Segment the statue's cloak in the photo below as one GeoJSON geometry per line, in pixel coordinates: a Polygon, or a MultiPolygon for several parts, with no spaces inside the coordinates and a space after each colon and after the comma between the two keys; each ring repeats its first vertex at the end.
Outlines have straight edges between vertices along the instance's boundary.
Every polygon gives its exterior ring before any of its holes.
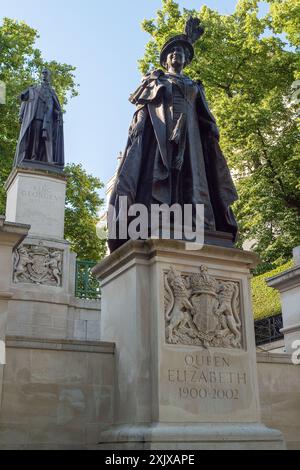
{"type": "MultiPolygon", "coordinates": [[[[164,71],[158,70],[149,74],[144,78],[140,87],[130,97],[130,101],[137,106],[130,130],[127,144],[121,164],[118,171],[114,188],[111,195],[110,202],[118,212],[118,200],[120,196],[127,196],[129,206],[136,203],[145,204],[148,208],[152,202],[171,205],[171,179],[172,153],[171,144],[168,137],[168,120],[166,116],[167,103],[165,97],[167,96],[166,89],[169,85],[167,80],[163,80],[164,71]],[[137,122],[137,117],[141,109],[146,117],[143,127],[138,133],[134,132],[137,122]]],[[[197,113],[205,164],[205,168],[211,203],[213,208],[216,230],[231,233],[235,241],[238,229],[236,221],[230,207],[238,198],[236,190],[228,167],[219,145],[219,132],[214,117],[209,108],[202,84],[197,82],[198,91],[197,106],[197,113]]],[[[111,241],[110,245],[112,250],[118,245],[111,241]]]]}
{"type": "MultiPolygon", "coordinates": [[[[37,109],[41,85],[31,86],[21,94],[21,98],[27,94],[28,94],[28,100],[22,101],[20,111],[20,116],[22,120],[21,128],[14,161],[14,166],[19,166],[26,158],[26,154],[28,142],[27,135],[31,125],[35,117],[37,109]]],[[[62,112],[58,97],[53,89],[51,89],[52,98],[54,102],[54,108],[57,112],[57,116],[60,116],[60,119],[55,119],[54,117],[46,122],[46,129],[53,140],[53,164],[62,167],[64,166],[64,140],[63,129],[62,112]]]]}

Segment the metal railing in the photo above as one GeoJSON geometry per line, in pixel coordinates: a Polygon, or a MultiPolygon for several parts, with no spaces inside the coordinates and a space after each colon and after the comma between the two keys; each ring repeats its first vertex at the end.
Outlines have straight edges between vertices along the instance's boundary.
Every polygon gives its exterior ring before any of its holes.
{"type": "Polygon", "coordinates": [[[254,321],[256,344],[257,346],[274,342],[284,338],[284,334],[279,331],[283,328],[282,314],[278,315],[267,318],[260,320],[254,321]]]}
{"type": "Polygon", "coordinates": [[[96,278],[92,275],[91,271],[94,266],[98,263],[94,261],[77,260],[76,265],[76,283],[75,292],[76,297],[83,299],[87,299],[96,300],[101,298],[101,291],[100,284],[96,278]]]}

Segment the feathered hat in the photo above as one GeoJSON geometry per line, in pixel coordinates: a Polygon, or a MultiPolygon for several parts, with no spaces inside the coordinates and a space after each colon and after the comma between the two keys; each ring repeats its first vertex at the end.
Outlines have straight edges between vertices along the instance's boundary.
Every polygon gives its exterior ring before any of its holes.
{"type": "Polygon", "coordinates": [[[186,61],[185,65],[188,65],[192,60],[194,56],[194,49],[193,45],[204,33],[204,28],[200,23],[200,19],[191,17],[186,22],[185,30],[185,34],[178,35],[174,36],[167,41],[164,45],[161,51],[160,58],[160,63],[162,67],[166,68],[166,63],[167,57],[171,49],[176,45],[180,45],[184,48],[186,57],[186,61]]]}

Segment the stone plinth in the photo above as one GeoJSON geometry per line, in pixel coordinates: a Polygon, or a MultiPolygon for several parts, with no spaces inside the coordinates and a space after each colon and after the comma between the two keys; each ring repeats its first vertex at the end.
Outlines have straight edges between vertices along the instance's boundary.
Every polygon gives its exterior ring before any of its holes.
{"type": "Polygon", "coordinates": [[[200,251],[187,251],[184,242],[161,240],[151,240],[146,242],[129,242],[100,263],[93,271],[102,284],[102,310],[101,324],[102,340],[116,342],[115,421],[115,425],[102,434],[100,447],[108,449],[149,449],[284,448],[283,439],[279,432],[267,428],[260,423],[255,344],[249,278],[249,269],[257,264],[257,255],[239,250],[206,245],[200,251]]]}
{"type": "Polygon", "coordinates": [[[3,362],[5,362],[5,343],[7,324],[8,302],[12,296],[12,254],[13,250],[26,236],[30,227],[28,226],[9,223],[5,222],[4,217],[0,217],[0,343],[0,404],[1,408],[2,383],[4,366],[3,362]]]}
{"type": "Polygon", "coordinates": [[[294,250],[294,260],[295,266],[292,268],[278,275],[268,279],[267,282],[268,286],[274,288],[280,292],[282,308],[283,326],[283,330],[286,352],[291,353],[299,348],[300,339],[300,254],[299,256],[300,246],[294,250]],[[297,341],[299,342],[294,348],[293,344],[297,341]]]}
{"type": "Polygon", "coordinates": [[[42,164],[38,166],[35,161],[34,166],[14,169],[11,174],[6,184],[7,194],[7,219],[13,221],[31,223],[31,230],[25,240],[13,253],[12,262],[13,266],[11,300],[9,306],[9,316],[7,326],[7,334],[13,336],[25,336],[34,338],[55,339],[100,340],[100,301],[84,300],[75,298],[76,268],[76,255],[72,253],[68,242],[64,240],[64,227],[66,176],[55,168],[42,164]]]}
{"type": "Polygon", "coordinates": [[[31,236],[62,240],[64,237],[64,217],[65,209],[66,177],[62,174],[58,174],[36,169],[17,168],[13,170],[6,183],[7,196],[6,219],[11,222],[31,224],[31,228],[29,234],[31,236]]]}

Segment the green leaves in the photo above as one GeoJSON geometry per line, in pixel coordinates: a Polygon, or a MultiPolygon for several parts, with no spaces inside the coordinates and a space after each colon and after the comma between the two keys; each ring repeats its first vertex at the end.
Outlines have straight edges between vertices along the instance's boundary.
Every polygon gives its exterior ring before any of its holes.
{"type": "Polygon", "coordinates": [[[70,164],[66,167],[65,171],[68,177],[67,188],[65,231],[65,236],[71,244],[72,250],[77,254],[79,259],[94,260],[100,259],[105,253],[105,242],[97,238],[96,229],[96,225],[99,219],[98,212],[104,201],[99,197],[98,192],[103,186],[99,179],[87,174],[81,165],[70,164]]]}
{"type": "MultiPolygon", "coordinates": [[[[300,183],[299,138],[299,110],[296,103],[291,104],[292,85],[299,72],[299,55],[293,46],[297,45],[296,31],[300,31],[299,25],[298,0],[269,1],[271,10],[265,17],[261,17],[257,0],[240,0],[233,15],[221,15],[205,6],[191,14],[199,16],[206,32],[195,48],[195,59],[185,72],[195,80],[200,80],[204,83],[207,96],[221,131],[221,145],[237,184],[240,199],[234,207],[240,226],[241,243],[248,239],[256,241],[256,249],[268,267],[280,259],[284,261],[290,259],[293,246],[300,245],[300,183]],[[291,43],[287,44],[277,33],[285,32],[291,43]]],[[[158,56],[161,45],[172,34],[182,32],[185,19],[191,12],[185,10],[181,14],[174,0],[164,1],[156,19],[144,23],[145,30],[152,36],[140,65],[142,73],[158,65],[158,56]]]]}
{"type": "Polygon", "coordinates": [[[269,271],[262,275],[257,276],[251,280],[251,284],[252,288],[253,310],[255,320],[266,318],[271,316],[281,314],[281,305],[280,296],[279,292],[272,288],[268,287],[266,283],[266,279],[277,275],[283,272],[292,267],[292,263],[291,261],[271,271],[269,271]]]}
{"type": "Polygon", "coordinates": [[[270,24],[274,32],[279,33],[285,33],[288,39],[293,46],[300,47],[300,5],[299,0],[267,0],[270,5],[270,24]]]}

